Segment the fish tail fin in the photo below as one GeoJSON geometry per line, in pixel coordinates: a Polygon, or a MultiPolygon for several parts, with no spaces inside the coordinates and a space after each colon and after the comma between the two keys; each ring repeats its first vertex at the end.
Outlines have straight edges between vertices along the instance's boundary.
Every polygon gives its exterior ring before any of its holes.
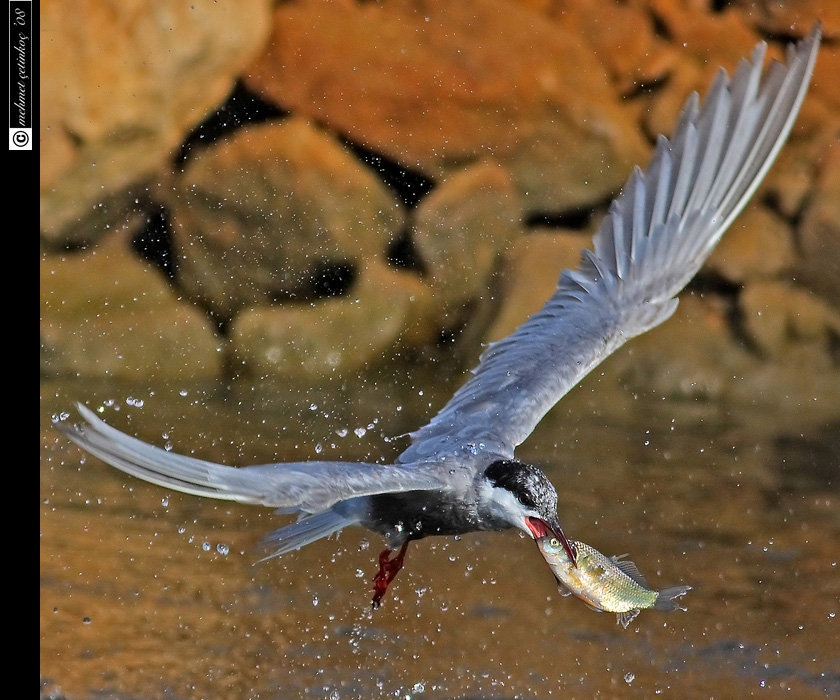
{"type": "Polygon", "coordinates": [[[682,607],[677,599],[684,595],[691,590],[691,586],[677,586],[664,589],[659,592],[655,603],[653,607],[657,610],[666,611],[681,610],[685,612],[686,608],[682,607]]]}

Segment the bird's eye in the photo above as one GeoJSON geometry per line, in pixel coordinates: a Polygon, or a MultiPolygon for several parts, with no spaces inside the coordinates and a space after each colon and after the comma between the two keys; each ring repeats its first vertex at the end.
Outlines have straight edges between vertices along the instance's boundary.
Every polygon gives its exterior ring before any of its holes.
{"type": "Polygon", "coordinates": [[[552,538],[550,541],[550,546],[554,548],[558,548],[561,546],[559,540],[556,538],[552,538]]]}

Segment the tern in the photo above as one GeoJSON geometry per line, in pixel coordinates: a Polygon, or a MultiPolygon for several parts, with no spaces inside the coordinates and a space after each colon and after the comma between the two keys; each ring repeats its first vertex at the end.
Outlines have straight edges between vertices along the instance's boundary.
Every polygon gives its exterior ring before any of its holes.
{"type": "Polygon", "coordinates": [[[624,343],[669,319],[677,307],[677,295],[696,273],[757,188],[781,148],[801,107],[812,73],[821,34],[818,24],[808,36],[788,49],[787,65],[774,61],[764,70],[766,43],[757,44],[750,61],[742,60],[731,79],[721,68],[702,105],[696,93],[688,99],[671,139],[660,136],[646,173],[637,167],[596,232],[593,249],[583,252],[578,269],[562,271],[556,290],[545,305],[507,338],[487,346],[471,376],[427,425],[410,434],[411,443],[394,464],[318,461],[266,464],[236,468],[174,453],[140,441],[106,424],[92,411],[79,404],[80,424],[56,417],[55,427],[84,450],[126,473],[165,488],[199,496],[271,507],[300,519],[267,535],[268,559],[288,552],[357,524],[385,537],[386,543],[374,581],[373,604],[376,608],[402,565],[409,542],[426,537],[518,528],[536,541],[548,534],[556,537],[574,563],[577,555],[557,516],[557,491],[540,468],[516,460],[514,452],[551,408],[588,373],[624,343]]]}

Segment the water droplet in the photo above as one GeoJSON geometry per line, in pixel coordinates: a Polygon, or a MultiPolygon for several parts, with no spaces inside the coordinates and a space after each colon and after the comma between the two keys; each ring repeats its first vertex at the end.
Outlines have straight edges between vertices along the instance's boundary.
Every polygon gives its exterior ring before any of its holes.
{"type": "Polygon", "coordinates": [[[629,672],[624,674],[624,678],[625,682],[629,685],[630,684],[634,681],[635,677],[634,673],[629,672]]]}
{"type": "Polygon", "coordinates": [[[338,436],[342,438],[346,437],[347,436],[349,432],[347,428],[340,428],[335,431],[338,436]]]}
{"type": "Polygon", "coordinates": [[[210,551],[212,547],[211,546],[210,542],[206,542],[206,540],[202,545],[202,549],[205,551],[210,551]]]}
{"type": "Polygon", "coordinates": [[[169,506],[169,502],[168,497],[165,497],[161,499],[161,504],[163,507],[167,507],[169,506]]]}
{"type": "Polygon", "coordinates": [[[360,438],[364,436],[367,432],[365,428],[363,427],[359,427],[353,430],[356,436],[360,438]]]}
{"type": "Polygon", "coordinates": [[[219,543],[216,548],[217,552],[221,555],[224,556],[228,555],[229,551],[229,547],[227,544],[223,543],[219,543]]]}
{"type": "Polygon", "coordinates": [[[87,625],[91,624],[91,618],[87,616],[84,616],[82,620],[85,625],[87,625]]]}

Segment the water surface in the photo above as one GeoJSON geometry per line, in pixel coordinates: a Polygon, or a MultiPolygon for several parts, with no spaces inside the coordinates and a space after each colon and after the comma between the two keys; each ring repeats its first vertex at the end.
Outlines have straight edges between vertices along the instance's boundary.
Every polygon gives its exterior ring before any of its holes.
{"type": "Polygon", "coordinates": [[[594,378],[562,402],[521,449],[520,457],[542,465],[560,491],[561,519],[569,535],[610,554],[629,553],[654,587],[690,583],[683,613],[644,612],[624,631],[611,615],[592,612],[575,598],[561,598],[533,543],[512,532],[427,540],[410,545],[405,566],[378,611],[369,603],[380,539],[358,528],[257,566],[260,537],[289,520],[262,508],[198,499],[142,483],[85,456],[50,427],[50,417],[80,399],[93,408],[107,404],[105,419],[129,433],[175,450],[233,464],[320,458],[391,461],[406,443],[396,437],[420,425],[451,394],[452,384],[428,376],[402,380],[371,376],[327,383],[320,388],[239,384],[225,391],[203,386],[135,387],[60,381],[41,383],[40,552],[40,670],[43,694],[73,698],[564,698],[817,698],[840,694],[840,601],[840,518],[836,452],[838,424],[824,418],[796,426],[790,417],[699,402],[665,402],[659,397],[622,395],[604,402],[594,378]]]}

